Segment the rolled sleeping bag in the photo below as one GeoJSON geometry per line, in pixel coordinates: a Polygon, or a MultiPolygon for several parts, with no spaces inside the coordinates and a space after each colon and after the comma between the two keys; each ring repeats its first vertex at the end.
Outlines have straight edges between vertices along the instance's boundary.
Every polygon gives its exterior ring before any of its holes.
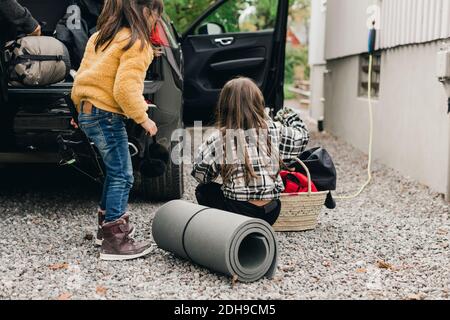
{"type": "Polygon", "coordinates": [[[71,67],[69,52],[65,45],[60,41],[52,37],[40,36],[28,36],[8,43],[5,48],[8,64],[9,83],[15,87],[31,86],[32,87],[40,87],[55,84],[64,80],[69,75],[71,67]]]}
{"type": "Polygon", "coordinates": [[[231,276],[237,276],[238,280],[244,282],[254,282],[264,277],[273,278],[275,274],[278,260],[278,247],[274,232],[271,226],[265,221],[206,207],[184,201],[178,200],[167,203],[157,211],[152,227],[153,237],[159,248],[217,272],[231,276]]]}

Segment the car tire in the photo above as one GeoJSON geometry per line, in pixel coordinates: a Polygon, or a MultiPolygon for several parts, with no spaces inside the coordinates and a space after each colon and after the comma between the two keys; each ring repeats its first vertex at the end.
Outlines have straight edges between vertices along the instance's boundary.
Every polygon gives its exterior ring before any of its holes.
{"type": "Polygon", "coordinates": [[[183,165],[177,165],[171,162],[172,163],[168,165],[166,173],[162,176],[157,178],[144,178],[139,171],[136,173],[135,177],[137,181],[136,185],[138,193],[146,200],[151,201],[169,201],[183,198],[184,190],[183,165]]]}

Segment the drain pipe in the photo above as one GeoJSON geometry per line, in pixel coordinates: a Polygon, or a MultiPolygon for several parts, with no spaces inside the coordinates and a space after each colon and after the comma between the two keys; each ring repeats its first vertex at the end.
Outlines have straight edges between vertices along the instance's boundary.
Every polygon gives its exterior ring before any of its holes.
{"type": "Polygon", "coordinates": [[[441,49],[438,53],[437,74],[439,81],[443,84],[446,91],[447,97],[447,112],[449,116],[449,137],[448,158],[448,163],[447,168],[448,172],[447,185],[447,191],[446,198],[450,203],[450,141],[450,44],[444,42],[441,49]]]}
{"type": "Polygon", "coordinates": [[[325,50],[326,26],[326,22],[327,0],[311,1],[311,19],[310,28],[309,61],[311,68],[311,74],[310,78],[311,86],[311,102],[310,117],[317,121],[317,125],[320,132],[324,131],[325,103],[325,79],[328,72],[326,63],[325,50]]]}

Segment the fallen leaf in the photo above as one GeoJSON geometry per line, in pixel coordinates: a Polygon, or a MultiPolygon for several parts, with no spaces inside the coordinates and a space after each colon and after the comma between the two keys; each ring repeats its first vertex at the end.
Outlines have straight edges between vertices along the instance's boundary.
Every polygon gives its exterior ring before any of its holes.
{"type": "Polygon", "coordinates": [[[356,273],[367,273],[367,270],[364,268],[358,268],[357,270],[356,268],[356,273]]]}
{"type": "Polygon", "coordinates": [[[422,293],[418,293],[420,294],[414,294],[407,297],[407,300],[414,300],[412,301],[424,300],[426,297],[426,295],[422,293]]]}
{"type": "Polygon", "coordinates": [[[237,275],[233,275],[231,282],[232,286],[232,288],[234,288],[238,282],[239,279],[237,275]]]}
{"type": "Polygon", "coordinates": [[[64,263],[60,264],[53,264],[48,266],[50,270],[54,271],[63,270],[67,270],[69,268],[69,264],[67,263],[64,263]]]}
{"type": "Polygon", "coordinates": [[[107,292],[107,288],[101,286],[97,286],[96,291],[97,294],[103,296],[105,296],[107,292]]]}
{"type": "Polygon", "coordinates": [[[273,281],[276,282],[281,282],[283,279],[283,277],[279,276],[275,276],[277,277],[274,277],[273,281]]]}
{"type": "Polygon", "coordinates": [[[284,266],[286,267],[282,267],[282,271],[285,272],[292,272],[296,269],[295,268],[294,266],[284,266]]]}
{"type": "Polygon", "coordinates": [[[381,261],[381,260],[377,262],[377,264],[378,268],[383,269],[389,270],[393,270],[393,266],[390,264],[384,261],[381,261]]]}
{"type": "Polygon", "coordinates": [[[70,300],[71,300],[72,296],[71,294],[66,292],[67,293],[64,293],[59,296],[58,296],[57,300],[65,301],[70,300]]]}
{"type": "Polygon", "coordinates": [[[94,237],[92,233],[88,233],[84,236],[84,240],[87,241],[92,241],[94,237]]]}

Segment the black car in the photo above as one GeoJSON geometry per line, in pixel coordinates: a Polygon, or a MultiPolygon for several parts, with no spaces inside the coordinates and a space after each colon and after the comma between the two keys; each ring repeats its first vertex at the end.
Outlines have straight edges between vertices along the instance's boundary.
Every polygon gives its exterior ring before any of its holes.
{"type": "MultiPolygon", "coordinates": [[[[196,120],[211,120],[220,91],[226,81],[237,76],[247,76],[255,80],[263,91],[268,105],[274,107],[282,105],[288,0],[272,0],[272,14],[260,19],[256,0],[218,0],[202,14],[182,33],[178,33],[169,18],[165,17],[159,25],[163,54],[152,63],[145,85],[144,95],[155,107],[149,109],[149,114],[159,127],[157,141],[170,149],[172,145],[171,136],[174,131],[196,120]],[[230,11],[234,18],[234,23],[229,20],[230,11]]],[[[0,164],[23,163],[57,163],[72,155],[84,172],[100,180],[101,164],[96,168],[95,151],[80,133],[69,124],[73,116],[70,106],[71,81],[61,83],[41,88],[1,88],[0,122],[0,164]]],[[[145,150],[154,141],[147,137],[139,126],[129,120],[128,127],[131,152],[136,175],[135,190],[150,200],[167,200],[180,198],[183,194],[183,167],[176,164],[169,165],[164,176],[157,178],[144,178],[140,173],[140,165],[145,156],[145,150]]],[[[29,9],[36,19],[42,22],[44,35],[53,35],[58,21],[65,15],[73,0],[21,0],[22,4],[29,9]]]]}

